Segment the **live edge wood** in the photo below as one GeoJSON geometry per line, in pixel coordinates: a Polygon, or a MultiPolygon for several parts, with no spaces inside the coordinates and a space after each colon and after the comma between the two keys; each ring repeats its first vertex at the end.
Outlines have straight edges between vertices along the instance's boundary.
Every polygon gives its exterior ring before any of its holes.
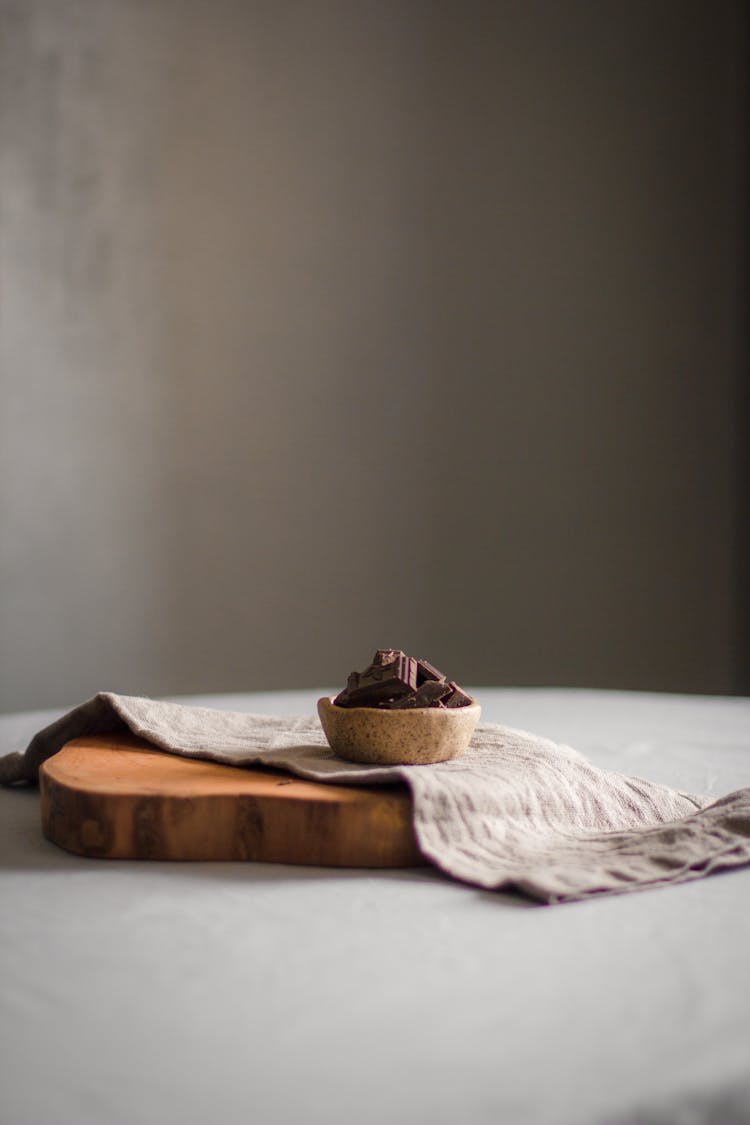
{"type": "Polygon", "coordinates": [[[241,769],[163,753],[131,735],[115,734],[77,738],[42,765],[40,777],[42,829],[47,838],[67,850],[83,856],[125,859],[255,861],[332,866],[397,867],[425,864],[416,844],[411,817],[411,798],[405,786],[355,787],[308,782],[279,771],[257,768],[241,769]]]}

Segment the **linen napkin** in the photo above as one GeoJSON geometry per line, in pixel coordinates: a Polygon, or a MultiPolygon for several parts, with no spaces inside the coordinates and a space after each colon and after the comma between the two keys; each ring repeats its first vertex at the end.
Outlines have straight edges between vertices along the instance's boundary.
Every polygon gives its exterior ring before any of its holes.
{"type": "Polygon", "coordinates": [[[492,724],[480,725],[463,757],[437,765],[374,767],[345,762],[332,754],[316,718],[292,719],[195,707],[102,692],[36,734],[24,753],[0,757],[0,785],[36,781],[41,763],[74,737],[127,729],[163,750],[183,756],[208,759],[237,766],[269,765],[321,783],[384,784],[405,781],[412,793],[415,834],[423,855],[449,876],[486,889],[514,889],[547,904],[692,880],[723,869],[750,864],[750,787],[713,801],[593,766],[577,751],[533,734],[492,724]]]}

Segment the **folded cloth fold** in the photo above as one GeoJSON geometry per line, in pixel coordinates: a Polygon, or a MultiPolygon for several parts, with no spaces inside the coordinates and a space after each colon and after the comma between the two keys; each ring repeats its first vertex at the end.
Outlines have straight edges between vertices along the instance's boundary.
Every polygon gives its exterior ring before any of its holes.
{"type": "Polygon", "coordinates": [[[25,752],[0,757],[0,784],[35,783],[42,763],[75,737],[126,729],[166,752],[239,766],[272,765],[313,781],[356,784],[383,784],[405,781],[412,793],[415,833],[421,850],[444,874],[486,889],[515,889],[542,903],[556,903],[686,881],[729,868],[750,864],[750,787],[713,801],[594,766],[574,749],[526,732],[487,723],[478,727],[468,751],[459,759],[434,765],[373,767],[341,761],[332,754],[316,718],[292,719],[180,705],[146,698],[100,693],[34,735],[25,752]]]}

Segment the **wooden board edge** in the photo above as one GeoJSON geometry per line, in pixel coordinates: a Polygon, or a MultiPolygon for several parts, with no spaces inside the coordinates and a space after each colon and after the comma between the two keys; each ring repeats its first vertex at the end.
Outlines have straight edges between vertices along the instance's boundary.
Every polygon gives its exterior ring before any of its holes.
{"type": "Polygon", "coordinates": [[[403,803],[385,799],[360,800],[350,806],[335,804],[328,800],[289,803],[282,832],[274,797],[249,795],[188,797],[145,794],[128,799],[118,795],[87,792],[68,785],[43,765],[40,774],[40,804],[43,835],[51,842],[76,855],[96,858],[183,861],[250,861],[338,867],[392,868],[428,865],[418,848],[411,819],[403,803]]]}

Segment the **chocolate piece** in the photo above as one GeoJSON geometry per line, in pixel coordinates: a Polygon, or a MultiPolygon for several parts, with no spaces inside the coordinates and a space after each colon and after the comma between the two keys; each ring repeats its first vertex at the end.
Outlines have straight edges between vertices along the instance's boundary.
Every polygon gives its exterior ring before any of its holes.
{"type": "Polygon", "coordinates": [[[415,702],[418,707],[431,707],[435,706],[444,698],[451,694],[451,688],[449,684],[443,681],[427,680],[417,690],[415,694],[415,702]]]}
{"type": "Polygon", "coordinates": [[[349,693],[357,688],[359,683],[359,673],[356,671],[352,671],[347,678],[347,686],[335,697],[334,702],[336,705],[345,706],[349,696],[349,693]]]}
{"type": "Polygon", "coordinates": [[[446,676],[427,661],[423,659],[417,659],[417,671],[418,683],[421,684],[426,681],[433,681],[446,682],[446,676]]]}
{"type": "Polygon", "coordinates": [[[410,689],[416,688],[416,661],[412,658],[407,657],[404,653],[398,652],[392,661],[385,663],[372,665],[359,676],[359,687],[371,684],[382,684],[394,680],[401,682],[410,689]]]}
{"type": "Polygon", "coordinates": [[[435,707],[443,697],[450,696],[452,689],[448,683],[431,680],[425,682],[415,691],[389,702],[382,702],[378,706],[387,706],[393,709],[406,709],[435,707]]]}
{"type": "Polygon", "coordinates": [[[416,692],[412,692],[390,702],[390,703],[383,705],[393,710],[402,709],[414,709],[417,707],[416,698],[416,692]]]}
{"type": "Polygon", "coordinates": [[[347,679],[347,685],[334,699],[335,704],[341,706],[352,706],[356,705],[349,700],[352,693],[357,691],[363,678],[374,673],[376,666],[373,662],[364,672],[360,673],[355,670],[350,673],[347,679]]]}
{"type": "Polygon", "coordinates": [[[334,701],[346,706],[374,706],[386,701],[394,700],[415,690],[417,686],[417,676],[416,661],[399,652],[393,662],[381,665],[371,664],[359,677],[357,686],[352,689],[347,688],[344,698],[339,697],[334,701]]]}
{"type": "Polygon", "coordinates": [[[401,711],[418,706],[437,706],[444,695],[451,695],[451,689],[449,684],[442,684],[432,679],[427,679],[416,691],[404,696],[403,699],[397,700],[393,705],[395,710],[401,711]]]}
{"type": "Polygon", "coordinates": [[[441,700],[441,705],[447,708],[453,708],[465,706],[472,703],[472,698],[459,687],[456,683],[451,681],[448,685],[451,693],[441,700]]]}

